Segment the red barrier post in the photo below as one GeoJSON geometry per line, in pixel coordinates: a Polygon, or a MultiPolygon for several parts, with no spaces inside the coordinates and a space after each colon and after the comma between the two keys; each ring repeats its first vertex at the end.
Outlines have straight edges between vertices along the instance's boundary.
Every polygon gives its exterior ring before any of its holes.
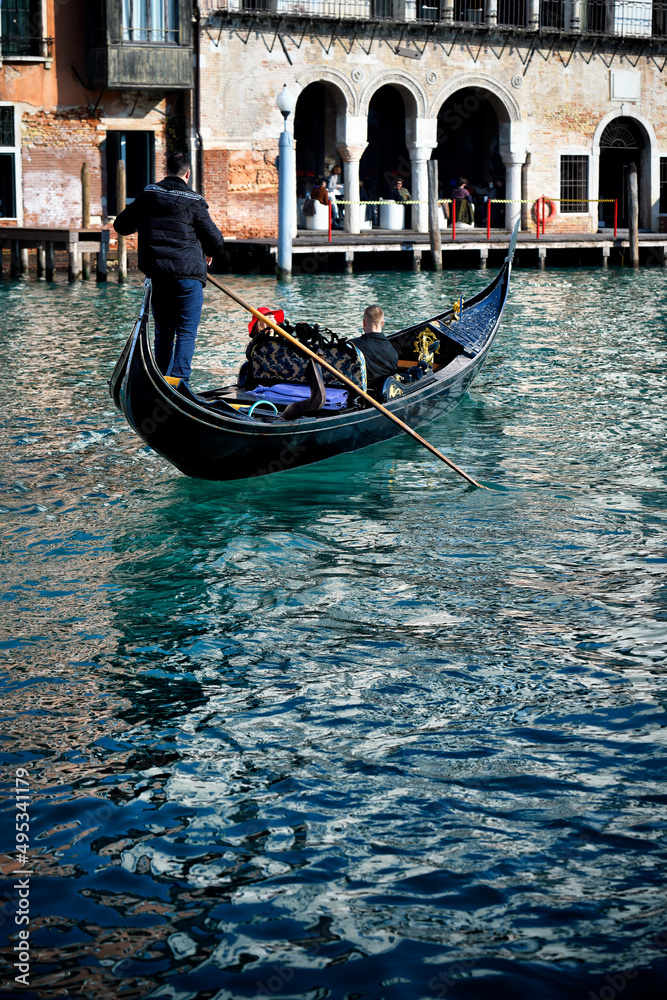
{"type": "Polygon", "coordinates": [[[456,239],[456,199],[452,198],[452,240],[455,241],[456,239]]]}
{"type": "Polygon", "coordinates": [[[545,232],[546,218],[546,199],[543,195],[542,200],[542,235],[544,236],[545,232]]]}
{"type": "Polygon", "coordinates": [[[537,240],[539,240],[540,236],[540,202],[538,198],[534,206],[535,210],[536,238],[537,240]]]}
{"type": "Polygon", "coordinates": [[[615,199],[614,208],[614,238],[617,238],[618,220],[618,199],[615,199]]]}
{"type": "Polygon", "coordinates": [[[491,201],[490,197],[487,201],[487,240],[490,240],[491,216],[491,201]]]}
{"type": "Polygon", "coordinates": [[[328,210],[329,208],[328,231],[328,242],[331,243],[332,241],[332,205],[329,201],[328,210]]]}

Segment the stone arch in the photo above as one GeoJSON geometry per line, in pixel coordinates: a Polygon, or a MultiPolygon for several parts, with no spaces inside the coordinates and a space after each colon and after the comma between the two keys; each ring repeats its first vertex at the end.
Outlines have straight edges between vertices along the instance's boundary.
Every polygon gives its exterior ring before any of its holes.
{"type": "Polygon", "coordinates": [[[593,155],[599,155],[601,138],[608,125],[617,118],[623,117],[633,119],[644,132],[647,143],[652,149],[657,149],[657,138],[651,122],[635,109],[634,105],[622,104],[606,115],[601,119],[596,128],[593,139],[592,149],[593,155]]]}
{"type": "Polygon", "coordinates": [[[354,115],[358,114],[358,97],[346,76],[341,72],[333,68],[309,69],[295,79],[295,84],[298,91],[296,95],[297,99],[304,90],[312,83],[320,83],[328,86],[336,104],[337,116],[354,115]]]}
{"type": "MultiPolygon", "coordinates": [[[[521,169],[526,153],[527,127],[521,116],[521,109],[515,96],[490,73],[457,73],[442,86],[431,102],[430,113],[437,122],[437,143],[433,157],[439,161],[440,172],[447,174],[442,186],[462,175],[477,184],[493,181],[496,200],[492,207],[491,225],[498,226],[504,225],[511,229],[520,211],[521,169]],[[499,199],[507,199],[504,209],[499,199]]],[[[486,210],[487,205],[478,200],[476,208],[486,210]]]]}
{"type": "Polygon", "coordinates": [[[373,76],[369,82],[362,91],[359,98],[359,109],[358,114],[368,116],[371,98],[378,90],[387,85],[395,87],[400,93],[404,100],[406,112],[406,120],[426,117],[427,99],[426,93],[416,78],[404,71],[392,71],[388,70],[373,76]]]}
{"type": "Polygon", "coordinates": [[[658,231],[659,197],[660,153],[655,131],[650,121],[636,109],[635,105],[623,103],[601,119],[596,128],[592,143],[590,192],[593,199],[600,197],[601,139],[608,126],[617,119],[622,118],[630,119],[637,127],[644,140],[639,160],[640,202],[639,208],[640,226],[658,231]]]}
{"type": "Polygon", "coordinates": [[[522,119],[520,106],[512,93],[503,85],[490,75],[482,73],[461,73],[451,77],[431,101],[429,112],[429,117],[437,117],[439,110],[448,99],[459,90],[472,88],[486,91],[501,124],[519,123],[522,119]]]}
{"type": "Polygon", "coordinates": [[[338,70],[326,67],[321,69],[310,69],[300,74],[295,80],[296,100],[295,112],[290,121],[296,148],[297,193],[302,196],[309,193],[318,177],[322,175],[327,176],[330,169],[341,165],[339,161],[340,150],[338,146],[341,136],[345,134],[345,124],[350,118],[357,105],[357,96],[347,78],[338,70]]]}

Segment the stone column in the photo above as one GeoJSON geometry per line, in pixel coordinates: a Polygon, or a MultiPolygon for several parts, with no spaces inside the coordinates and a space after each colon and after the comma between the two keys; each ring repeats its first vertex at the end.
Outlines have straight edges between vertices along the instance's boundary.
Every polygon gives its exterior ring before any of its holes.
{"type": "Polygon", "coordinates": [[[528,144],[528,127],[526,122],[513,121],[500,124],[499,135],[500,141],[499,152],[506,169],[505,187],[506,191],[505,198],[510,202],[506,205],[505,218],[505,227],[511,230],[516,222],[521,216],[521,183],[522,167],[526,159],[528,144]]]}
{"type": "Polygon", "coordinates": [[[367,145],[355,147],[339,144],[337,148],[344,162],[344,191],[343,200],[352,203],[344,206],[345,211],[344,228],[346,232],[359,235],[361,226],[361,206],[359,205],[360,187],[359,170],[361,157],[367,145]]]}
{"type": "Polygon", "coordinates": [[[344,163],[344,193],[343,200],[354,203],[345,206],[345,231],[354,234],[360,233],[361,212],[359,203],[359,170],[361,157],[367,146],[367,116],[341,115],[337,120],[337,148],[344,163]]]}
{"type": "Polygon", "coordinates": [[[518,156],[513,153],[500,153],[506,169],[505,187],[507,203],[505,207],[505,227],[511,231],[521,214],[521,169],[526,155],[518,156]]]}
{"type": "Polygon", "coordinates": [[[428,220],[428,171],[427,164],[431,157],[432,146],[411,148],[409,152],[411,163],[411,193],[412,199],[420,203],[411,206],[412,212],[412,229],[420,233],[425,233],[429,231],[428,220]]]}
{"type": "Polygon", "coordinates": [[[496,27],[497,23],[498,7],[498,0],[487,0],[485,20],[487,25],[491,27],[496,27]]]}
{"type": "Polygon", "coordinates": [[[424,233],[428,232],[428,170],[427,165],[433,150],[437,144],[437,118],[428,119],[424,118],[415,118],[406,122],[407,142],[411,164],[411,190],[412,199],[421,203],[412,206],[412,229],[418,232],[424,233]]]}

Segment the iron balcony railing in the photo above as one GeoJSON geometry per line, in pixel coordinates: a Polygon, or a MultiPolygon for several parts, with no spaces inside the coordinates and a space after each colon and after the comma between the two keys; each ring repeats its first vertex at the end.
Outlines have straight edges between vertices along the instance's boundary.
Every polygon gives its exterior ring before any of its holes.
{"type": "Polygon", "coordinates": [[[222,11],[275,13],[285,15],[360,20],[411,21],[506,28],[516,28],[531,31],[561,32],[628,37],[667,37],[667,0],[202,0],[198,6],[205,16],[222,11]]]}
{"type": "Polygon", "coordinates": [[[3,33],[0,37],[0,58],[7,60],[17,57],[31,57],[45,59],[49,58],[50,47],[53,42],[53,38],[43,38],[36,35],[28,35],[22,36],[3,33]]]}

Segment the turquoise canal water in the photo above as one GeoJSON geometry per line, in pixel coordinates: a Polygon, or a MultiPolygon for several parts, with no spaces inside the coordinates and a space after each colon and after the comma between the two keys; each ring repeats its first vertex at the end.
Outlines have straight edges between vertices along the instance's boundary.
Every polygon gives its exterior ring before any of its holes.
{"type": "MultiPolygon", "coordinates": [[[[109,402],[105,385],[142,298],[138,280],[128,287],[0,282],[2,365],[2,746],[6,772],[3,847],[7,852],[0,934],[18,944],[15,823],[15,768],[25,768],[29,785],[29,987],[5,978],[2,997],[171,998],[314,1000],[652,999],[667,978],[665,665],[667,652],[665,472],[666,273],[662,270],[517,271],[502,330],[487,366],[458,410],[428,427],[427,437],[495,491],[475,491],[406,439],[265,480],[223,485],[187,480],[144,448],[109,402]]],[[[364,304],[381,301],[393,328],[483,287],[483,273],[304,276],[285,289],[262,277],[228,279],[251,302],[284,304],[289,317],[325,321],[341,333],[355,333],[364,304]]],[[[194,384],[224,383],[239,365],[247,318],[213,289],[207,290],[194,384]]]]}

